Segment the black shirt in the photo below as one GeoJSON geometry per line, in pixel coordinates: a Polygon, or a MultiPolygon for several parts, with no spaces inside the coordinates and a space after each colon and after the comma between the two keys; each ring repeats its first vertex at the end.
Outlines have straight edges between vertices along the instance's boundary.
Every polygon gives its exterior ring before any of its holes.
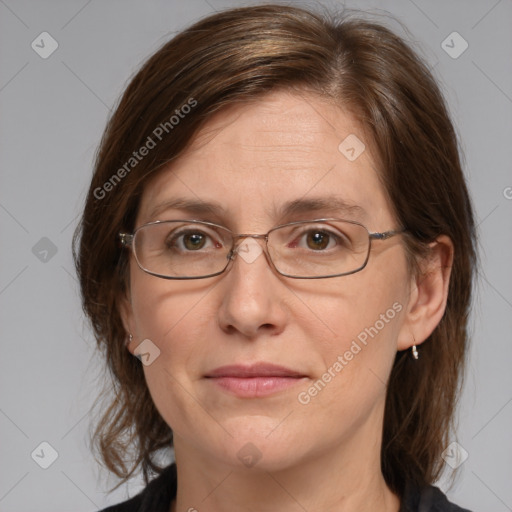
{"type": "MultiPolygon", "coordinates": [[[[124,502],[104,509],[99,512],[169,512],[172,500],[176,498],[177,484],[176,464],[171,464],[160,475],[150,482],[139,494],[124,502]]],[[[400,512],[471,512],[449,502],[444,494],[437,487],[429,486],[420,490],[409,484],[405,486],[400,512]]]]}

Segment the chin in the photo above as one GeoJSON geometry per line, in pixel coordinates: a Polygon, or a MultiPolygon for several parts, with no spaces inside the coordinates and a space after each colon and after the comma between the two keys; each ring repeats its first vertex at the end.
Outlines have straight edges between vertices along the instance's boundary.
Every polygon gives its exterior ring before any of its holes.
{"type": "Polygon", "coordinates": [[[228,420],[223,424],[232,437],[228,435],[221,436],[223,441],[213,440],[211,445],[220,448],[220,453],[216,451],[215,457],[220,457],[222,463],[232,467],[236,471],[248,469],[273,472],[283,470],[298,463],[299,455],[297,451],[298,446],[305,448],[301,442],[299,432],[295,437],[289,429],[283,429],[279,432],[279,423],[283,420],[264,416],[245,416],[228,420]]]}

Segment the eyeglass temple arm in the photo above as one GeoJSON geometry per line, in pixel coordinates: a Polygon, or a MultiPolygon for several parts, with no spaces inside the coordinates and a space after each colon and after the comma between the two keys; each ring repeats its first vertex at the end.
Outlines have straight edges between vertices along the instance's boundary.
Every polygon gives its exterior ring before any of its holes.
{"type": "Polygon", "coordinates": [[[407,230],[404,228],[397,230],[392,230],[384,232],[376,233],[370,233],[370,238],[372,239],[381,240],[385,240],[391,238],[391,237],[404,232],[407,230]]]}

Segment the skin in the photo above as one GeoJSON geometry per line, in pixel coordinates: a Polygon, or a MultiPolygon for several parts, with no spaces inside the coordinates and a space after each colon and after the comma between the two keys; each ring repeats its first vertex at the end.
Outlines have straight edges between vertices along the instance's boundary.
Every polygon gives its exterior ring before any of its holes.
{"type": "MultiPolygon", "coordinates": [[[[397,351],[420,345],[439,323],[445,308],[453,250],[450,240],[442,236],[432,247],[432,256],[422,264],[424,274],[417,278],[408,274],[402,236],[387,240],[374,242],[367,267],[354,275],[318,280],[297,280],[278,275],[263,254],[250,263],[238,256],[228,272],[209,279],[181,281],[159,279],[140,270],[132,256],[130,267],[130,293],[121,303],[122,321],[134,340],[127,347],[133,354],[141,341],[148,338],[160,349],[160,356],[144,370],[150,393],[159,412],[173,430],[178,473],[178,494],[171,511],[230,511],[399,511],[399,499],[386,485],[379,466],[386,383],[397,351]],[[238,398],[222,390],[203,375],[221,365],[267,361],[294,369],[306,375],[296,386],[263,398],[238,398]],[[308,404],[299,403],[298,394],[309,389],[350,347],[357,335],[375,323],[396,302],[403,307],[308,404]],[[261,457],[251,468],[243,465],[236,454],[249,442],[261,457]]],[[[211,118],[185,153],[145,186],[135,227],[156,220],[199,218],[224,225],[237,233],[264,233],[280,223],[334,216],[361,221],[372,233],[399,228],[377,173],[378,164],[359,124],[352,115],[310,94],[281,91],[271,93],[252,104],[232,107],[211,118]],[[275,215],[273,209],[292,199],[333,196],[364,208],[367,214],[314,212],[284,218],[275,215]],[[227,212],[221,218],[193,215],[185,211],[164,210],[152,215],[157,206],[176,196],[220,202],[227,212]],[[337,148],[349,134],[355,134],[366,143],[366,150],[352,163],[337,148]]]]}

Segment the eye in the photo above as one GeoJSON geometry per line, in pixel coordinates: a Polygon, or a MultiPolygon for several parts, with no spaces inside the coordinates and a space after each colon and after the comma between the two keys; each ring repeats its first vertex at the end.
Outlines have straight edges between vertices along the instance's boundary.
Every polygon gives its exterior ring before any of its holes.
{"type": "Polygon", "coordinates": [[[168,249],[175,249],[187,252],[195,252],[208,247],[208,243],[210,242],[210,247],[221,248],[222,244],[217,239],[213,233],[210,234],[197,228],[193,228],[172,230],[165,239],[165,244],[168,249]]]}
{"type": "Polygon", "coordinates": [[[306,241],[308,247],[315,250],[324,249],[329,245],[330,239],[330,234],[316,230],[314,231],[308,231],[306,241]]]}
{"type": "Polygon", "coordinates": [[[289,245],[289,247],[300,247],[317,251],[322,252],[326,249],[347,249],[350,245],[350,240],[346,235],[340,232],[336,233],[323,227],[314,227],[316,228],[306,227],[308,228],[303,228],[301,232],[297,234],[293,241],[289,245]]]}

